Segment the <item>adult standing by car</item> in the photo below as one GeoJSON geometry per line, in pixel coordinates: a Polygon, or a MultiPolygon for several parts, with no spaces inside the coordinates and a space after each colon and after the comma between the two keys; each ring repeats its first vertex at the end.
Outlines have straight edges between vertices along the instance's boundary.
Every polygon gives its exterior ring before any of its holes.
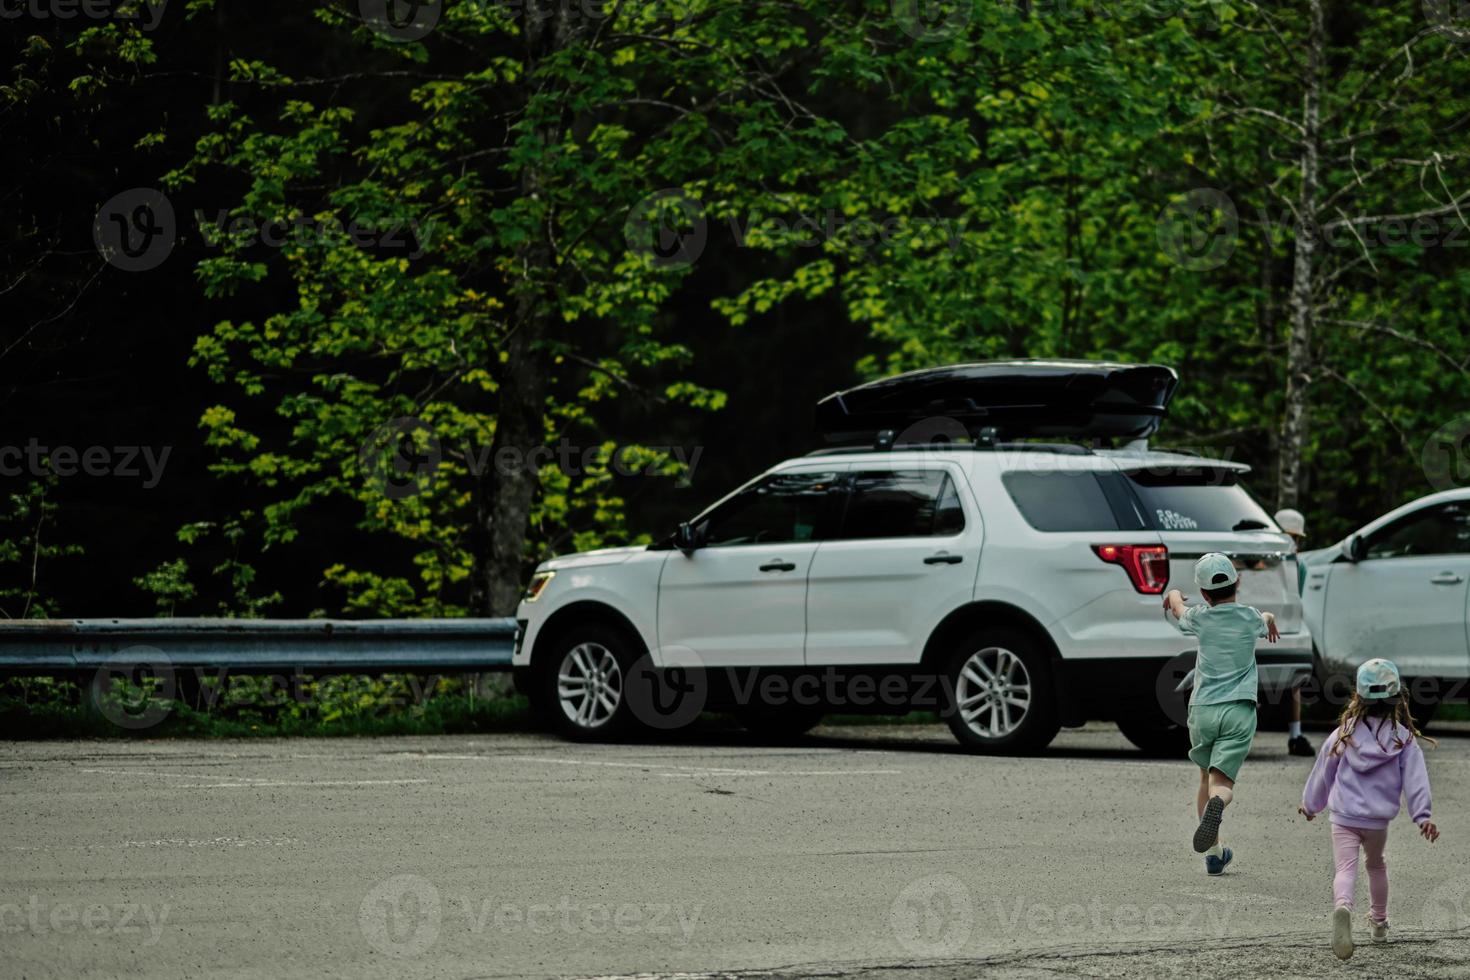
{"type": "MultiPolygon", "coordinates": [[[[1313,747],[1303,734],[1301,721],[1302,711],[1300,686],[1291,689],[1291,719],[1289,723],[1288,751],[1290,755],[1309,757],[1316,756],[1313,747]]],[[[1275,522],[1292,539],[1294,552],[1300,552],[1305,539],[1305,517],[1297,509],[1287,508],[1279,511],[1274,515],[1275,522]]],[[[1298,561],[1298,590],[1300,595],[1303,591],[1306,571],[1305,566],[1298,561]]]]}

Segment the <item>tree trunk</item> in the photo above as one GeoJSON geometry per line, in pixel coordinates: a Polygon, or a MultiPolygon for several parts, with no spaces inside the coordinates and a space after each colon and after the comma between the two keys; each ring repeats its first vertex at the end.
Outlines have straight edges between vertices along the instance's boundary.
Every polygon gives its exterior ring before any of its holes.
{"type": "MultiPolygon", "coordinates": [[[[516,265],[522,281],[517,284],[513,327],[501,353],[506,357],[498,367],[499,405],[487,466],[481,475],[477,495],[477,539],[471,601],[472,612],[478,615],[507,616],[514,614],[523,586],[522,562],[530,512],[540,480],[533,464],[545,437],[545,408],[551,370],[543,346],[555,322],[553,298],[556,258],[549,227],[543,227],[518,248],[516,265]]],[[[567,16],[567,8],[557,0],[531,0],[524,5],[523,28],[528,65],[571,42],[575,33],[585,30],[587,17],[567,16]]],[[[520,174],[520,195],[525,200],[545,200],[542,169],[530,164],[520,174]]],[[[554,145],[561,137],[561,126],[554,122],[538,127],[537,135],[545,146],[554,145]]],[[[554,220],[548,212],[543,221],[554,220]]]]}
{"type": "Polygon", "coordinates": [[[1310,19],[1303,90],[1303,131],[1300,152],[1300,178],[1289,309],[1289,329],[1286,372],[1287,384],[1279,450],[1277,507],[1297,507],[1303,490],[1303,459],[1308,437],[1309,393],[1312,371],[1312,330],[1314,317],[1316,253],[1320,232],[1318,209],[1320,158],[1320,100],[1325,39],[1322,0],[1309,0],[1310,19]]]}

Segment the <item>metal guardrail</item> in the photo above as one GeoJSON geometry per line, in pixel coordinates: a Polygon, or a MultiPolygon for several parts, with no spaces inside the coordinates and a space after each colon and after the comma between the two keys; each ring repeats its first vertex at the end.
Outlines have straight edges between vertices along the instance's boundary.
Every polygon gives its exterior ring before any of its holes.
{"type": "Polygon", "coordinates": [[[127,661],[162,662],[172,667],[244,674],[410,673],[439,670],[478,672],[509,669],[516,642],[516,622],[508,618],[393,620],[262,620],[195,618],[162,619],[0,620],[0,674],[39,674],[94,671],[127,661]]]}

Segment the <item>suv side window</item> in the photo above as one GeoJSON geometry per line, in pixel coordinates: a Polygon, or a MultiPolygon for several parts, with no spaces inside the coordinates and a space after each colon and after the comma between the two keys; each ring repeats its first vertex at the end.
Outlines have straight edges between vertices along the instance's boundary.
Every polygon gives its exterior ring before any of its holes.
{"type": "Polygon", "coordinates": [[[844,539],[869,539],[955,535],[964,530],[965,522],[957,488],[947,471],[931,470],[858,471],[851,476],[849,498],[840,536],[844,539]]]}
{"type": "Polygon", "coordinates": [[[830,536],[840,499],[839,472],[814,472],[773,474],[726,502],[704,519],[701,529],[706,547],[817,541],[830,536]]]}
{"type": "Polygon", "coordinates": [[[1429,555],[1460,554],[1470,553],[1470,505],[1465,502],[1452,502],[1426,508],[1411,514],[1378,531],[1369,539],[1366,558],[1375,559],[1429,555]]]}

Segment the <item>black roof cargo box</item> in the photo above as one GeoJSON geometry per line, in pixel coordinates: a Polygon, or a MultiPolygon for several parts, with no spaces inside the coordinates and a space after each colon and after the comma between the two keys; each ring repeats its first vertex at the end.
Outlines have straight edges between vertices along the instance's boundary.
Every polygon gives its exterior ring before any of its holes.
{"type": "Polygon", "coordinates": [[[826,396],[816,405],[817,430],[827,442],[837,444],[873,444],[886,429],[897,442],[928,442],[934,420],[946,420],[952,430],[957,422],[972,438],[988,428],[992,437],[1011,439],[1043,437],[1082,439],[1137,439],[1156,432],[1179,381],[1171,367],[1073,360],[1009,360],[963,364],[914,371],[871,382],[826,396]]]}

